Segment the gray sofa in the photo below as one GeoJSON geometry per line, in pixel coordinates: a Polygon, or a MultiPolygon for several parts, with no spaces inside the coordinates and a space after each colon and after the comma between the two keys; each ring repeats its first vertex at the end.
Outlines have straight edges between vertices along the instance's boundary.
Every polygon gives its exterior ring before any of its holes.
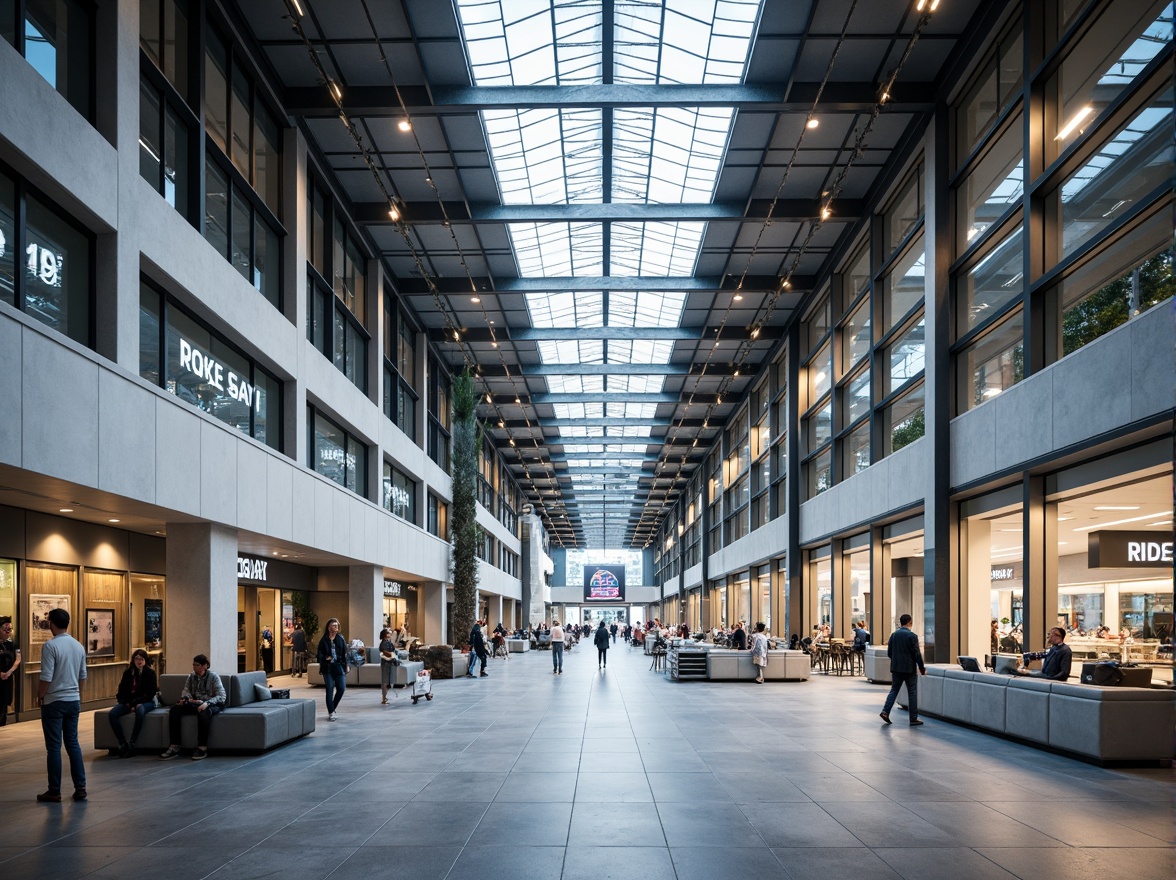
{"type": "MultiPolygon", "coordinates": [[[[380,658],[378,648],[368,646],[365,650],[366,662],[359,666],[350,666],[345,681],[347,686],[379,687],[381,683],[380,670],[380,658]]],[[[417,673],[424,668],[424,663],[417,661],[401,660],[400,665],[393,668],[393,687],[405,687],[415,681],[417,673]]],[[[325,686],[318,662],[307,664],[307,682],[312,686],[325,686]]]]}
{"type": "MultiPolygon", "coordinates": [[[[209,749],[214,750],[264,751],[315,730],[315,702],[307,699],[272,699],[264,702],[257,699],[255,685],[267,686],[266,672],[259,671],[220,676],[226,692],[226,708],[212,720],[209,736],[209,749]]],[[[187,678],[187,674],[164,674],[159,679],[160,693],[165,705],[152,711],[146,716],[137,745],[140,751],[163,750],[169,745],[169,706],[178,703],[187,678]]],[[[94,748],[116,750],[119,744],[108,720],[109,708],[94,712],[94,748]]],[[[194,715],[182,719],[180,744],[185,748],[194,748],[197,743],[197,724],[194,715]]],[[[134,724],[134,715],[121,718],[124,736],[129,739],[134,724]]]]}
{"type": "MultiPolygon", "coordinates": [[[[719,648],[712,648],[707,653],[707,678],[711,680],[754,680],[757,676],[757,670],[751,659],[751,650],[742,651],[719,648]]],[[[764,680],[789,681],[807,681],[810,677],[810,659],[804,652],[784,649],[768,651],[768,664],[764,671],[764,680]]]]}
{"type": "MultiPolygon", "coordinates": [[[[1176,692],[1169,688],[1104,687],[982,672],[972,673],[950,665],[928,665],[927,675],[919,679],[919,713],[955,721],[1035,744],[1104,761],[1170,761],[1174,756],[1173,736],[1176,729],[1176,692]]],[[[899,705],[907,706],[905,686],[899,693],[899,705]]]]}

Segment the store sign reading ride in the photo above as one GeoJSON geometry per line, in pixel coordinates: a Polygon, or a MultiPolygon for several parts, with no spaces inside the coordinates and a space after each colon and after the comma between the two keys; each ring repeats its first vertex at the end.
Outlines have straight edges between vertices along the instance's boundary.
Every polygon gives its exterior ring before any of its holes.
{"type": "Polygon", "coordinates": [[[1088,535],[1088,568],[1146,568],[1169,567],[1173,564],[1173,538],[1171,534],[1167,535],[1136,531],[1101,530],[1088,535]]]}
{"type": "Polygon", "coordinates": [[[268,561],[249,557],[241,557],[239,556],[237,560],[238,568],[238,578],[241,579],[265,581],[268,561]]]}
{"type": "Polygon", "coordinates": [[[202,384],[208,384],[223,392],[227,391],[228,396],[261,413],[261,393],[259,389],[237,376],[235,372],[226,369],[224,365],[198,349],[185,339],[180,337],[180,367],[188,370],[198,376],[202,384]]]}

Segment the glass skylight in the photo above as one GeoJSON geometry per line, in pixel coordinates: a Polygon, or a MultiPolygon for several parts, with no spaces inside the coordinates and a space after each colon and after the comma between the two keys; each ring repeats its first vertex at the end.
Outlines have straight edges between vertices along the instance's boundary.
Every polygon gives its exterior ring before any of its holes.
{"type": "Polygon", "coordinates": [[[611,403],[607,404],[607,410],[608,416],[616,418],[629,418],[654,419],[656,414],[657,404],[647,403],[611,403]]]}
{"type": "Polygon", "coordinates": [[[545,377],[550,393],[602,393],[604,389],[604,376],[554,375],[545,377]]]}
{"type": "Polygon", "coordinates": [[[603,294],[599,292],[575,292],[566,291],[554,293],[525,293],[526,303],[533,327],[542,328],[569,328],[600,327],[603,320],[603,294]]]}
{"type": "Polygon", "coordinates": [[[601,83],[602,79],[602,5],[600,0],[458,0],[457,4],[475,82],[479,85],[567,85],[601,83]]]}
{"type": "Polygon", "coordinates": [[[573,364],[582,363],[601,364],[605,363],[604,354],[604,341],[597,339],[542,341],[537,343],[541,359],[544,364],[573,364]]]}
{"type": "Polygon", "coordinates": [[[648,444],[619,444],[606,446],[599,444],[564,444],[564,453],[569,456],[616,454],[643,454],[646,450],[648,444]]]}
{"type": "Polygon", "coordinates": [[[597,223],[550,223],[513,223],[508,226],[522,277],[602,276],[603,272],[603,242],[601,225],[597,223]]]}
{"type": "Polygon", "coordinates": [[[555,419],[598,419],[604,417],[605,403],[575,403],[571,404],[559,403],[552,405],[555,419]]]}
{"type": "Polygon", "coordinates": [[[673,349],[673,342],[659,340],[609,340],[607,363],[669,364],[673,349]]]}
{"type": "Polygon", "coordinates": [[[606,390],[610,393],[657,393],[662,391],[664,383],[664,376],[656,376],[608,375],[607,380],[607,386],[606,390]]]}
{"type": "Polygon", "coordinates": [[[605,458],[599,453],[589,453],[589,457],[582,457],[569,455],[566,463],[569,468],[610,467],[640,469],[647,459],[642,458],[605,458]]]}
{"type": "Polygon", "coordinates": [[[609,326],[640,327],[679,326],[686,299],[686,294],[677,292],[611,292],[609,304],[609,326]]]}
{"type": "Polygon", "coordinates": [[[602,115],[599,109],[573,109],[561,110],[538,108],[534,109],[482,111],[483,120],[504,204],[545,204],[600,203],[603,197],[602,164],[602,115]]]}
{"type": "Polygon", "coordinates": [[[591,437],[596,438],[601,436],[638,439],[649,437],[653,428],[649,426],[612,426],[603,430],[599,428],[584,426],[561,427],[560,432],[560,437],[577,438],[591,437]]]}
{"type": "Polygon", "coordinates": [[[740,83],[743,77],[751,39],[759,12],[760,0],[713,0],[707,3],[696,0],[665,0],[664,4],[646,0],[615,0],[615,19],[614,78],[616,82],[673,84],[692,83],[740,83]]]}
{"type": "Polygon", "coordinates": [[[663,107],[659,108],[618,108],[614,112],[613,200],[619,202],[655,204],[670,204],[688,202],[709,202],[713,196],[734,113],[732,108],[663,107]]]}
{"type": "Polygon", "coordinates": [[[705,224],[693,222],[668,222],[622,223],[613,223],[610,268],[611,275],[615,277],[643,276],[682,277],[691,276],[698,255],[705,224]]]}

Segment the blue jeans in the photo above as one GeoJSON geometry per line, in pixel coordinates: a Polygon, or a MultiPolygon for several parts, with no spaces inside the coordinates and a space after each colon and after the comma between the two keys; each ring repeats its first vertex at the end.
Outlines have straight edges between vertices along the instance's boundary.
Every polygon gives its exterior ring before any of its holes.
{"type": "Polygon", "coordinates": [[[907,685],[909,718],[912,722],[918,718],[918,702],[917,695],[919,674],[917,672],[907,673],[892,672],[892,686],[885,703],[884,712],[889,714],[895,702],[899,691],[904,683],[907,685]]]}
{"type": "Polygon", "coordinates": [[[326,707],[329,714],[334,713],[346,689],[346,673],[340,669],[340,671],[324,671],[323,677],[326,693],[326,707]]]}
{"type": "Polygon", "coordinates": [[[477,654],[472,648],[468,653],[468,658],[467,675],[472,675],[477,659],[477,654]]]}
{"type": "Polygon", "coordinates": [[[557,642],[553,641],[551,650],[552,652],[553,667],[554,671],[562,672],[562,665],[565,645],[561,642],[557,642]]]}
{"type": "Polygon", "coordinates": [[[138,740],[146,714],[155,707],[150,703],[140,704],[132,709],[121,703],[115,705],[109,713],[108,719],[120,744],[126,741],[122,731],[121,718],[134,712],[135,718],[132,733],[129,741],[135,744],[138,740]]]}
{"type": "Polygon", "coordinates": [[[46,761],[48,777],[48,792],[59,795],[61,788],[62,763],[60,750],[63,742],[69,759],[71,775],[75,789],[86,789],[86,779],[83,755],[78,739],[78,722],[80,711],[80,701],[55,701],[42,706],[41,720],[46,749],[46,761]]]}

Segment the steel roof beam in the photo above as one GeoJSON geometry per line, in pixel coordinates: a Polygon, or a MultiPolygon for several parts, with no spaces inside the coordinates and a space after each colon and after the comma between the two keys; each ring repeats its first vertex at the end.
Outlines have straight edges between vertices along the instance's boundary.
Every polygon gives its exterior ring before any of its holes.
{"type": "MultiPolygon", "coordinates": [[[[552,205],[503,205],[492,203],[444,202],[444,212],[438,202],[410,202],[400,205],[401,214],[407,222],[418,225],[440,224],[447,221],[453,223],[617,222],[739,221],[760,222],[768,219],[769,200],[753,200],[750,205],[735,202],[662,204],[639,204],[619,203],[552,205]]],[[[773,222],[802,222],[816,220],[823,204],[818,199],[788,199],[777,202],[771,216],[773,222]]],[[[386,203],[362,203],[356,206],[353,215],[357,224],[377,226],[393,224],[386,203]]],[[[865,210],[862,201],[857,199],[839,199],[832,202],[831,209],[839,221],[855,222],[865,210]]]]}
{"type": "MultiPolygon", "coordinates": [[[[565,376],[640,376],[644,375],[677,376],[700,375],[703,365],[692,363],[647,364],[635,363],[608,363],[604,364],[588,363],[523,363],[511,366],[510,375],[532,377],[565,376]]],[[[507,375],[506,368],[500,364],[484,364],[479,367],[479,375],[485,378],[500,378],[507,375]]],[[[733,375],[734,368],[732,364],[711,362],[707,367],[705,375],[719,377],[733,375]]],[[[581,338],[592,338],[586,334],[581,338]]]]}
{"type": "MultiPolygon", "coordinates": [[[[740,281],[735,275],[720,276],[678,276],[558,277],[492,278],[482,276],[473,278],[474,288],[480,291],[524,293],[532,292],[545,293],[565,291],[623,291],[695,292],[734,291],[740,281]]],[[[744,281],[742,289],[745,294],[777,290],[781,280],[778,276],[749,275],[744,281]]],[[[435,284],[441,294],[470,294],[471,286],[469,279],[457,276],[436,279],[435,284]]],[[[424,279],[405,277],[396,279],[397,291],[403,295],[427,295],[431,292],[424,279]]],[[[797,276],[791,278],[791,289],[796,292],[810,290],[816,279],[810,276],[797,276]]]]}
{"type": "MultiPolygon", "coordinates": [[[[591,327],[569,328],[521,328],[505,326],[495,328],[493,335],[488,327],[462,328],[462,341],[468,343],[488,343],[495,341],[529,342],[578,340],[617,340],[621,341],[642,340],[696,341],[713,332],[714,325],[679,327],[591,327]]],[[[784,337],[783,327],[773,326],[762,329],[759,339],[772,340],[784,337]]],[[[429,333],[431,340],[436,343],[453,341],[451,332],[434,327],[429,333]]]]}

